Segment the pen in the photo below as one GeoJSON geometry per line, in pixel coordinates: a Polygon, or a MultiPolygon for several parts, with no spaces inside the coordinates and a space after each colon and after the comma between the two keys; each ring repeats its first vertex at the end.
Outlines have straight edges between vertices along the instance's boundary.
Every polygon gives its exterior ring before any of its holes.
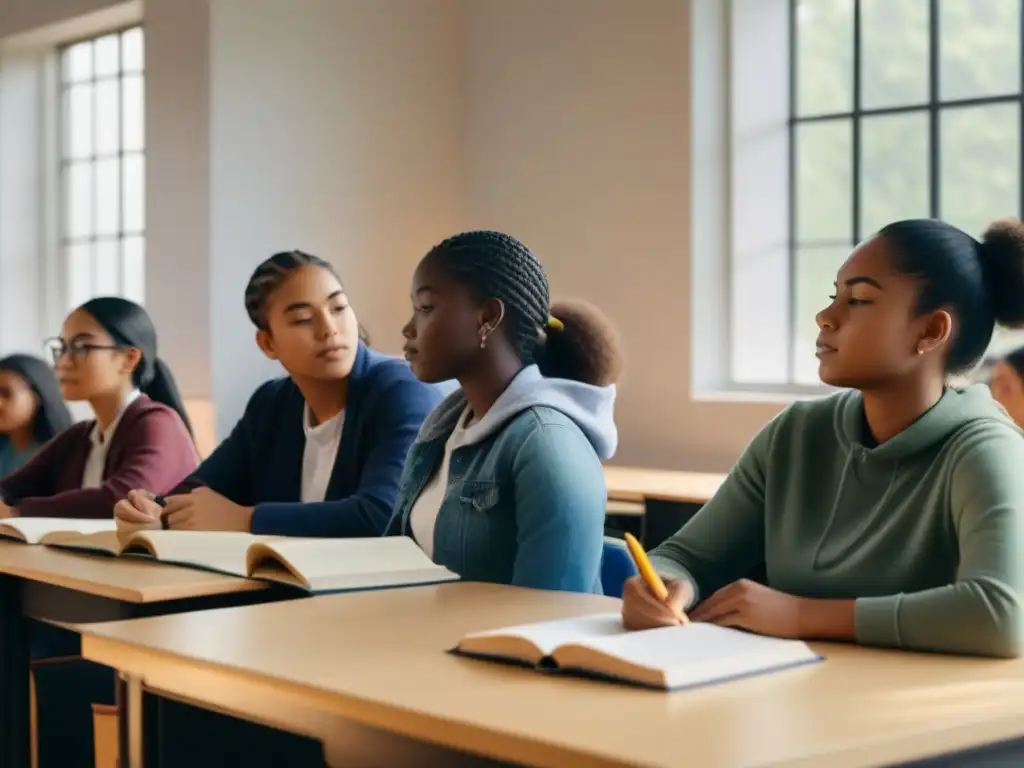
{"type": "MultiPolygon", "coordinates": [[[[638,571],[650,590],[659,601],[666,602],[669,596],[668,591],[663,581],[654,569],[641,545],[633,535],[627,532],[624,536],[628,550],[637,567],[638,571]]],[[[683,611],[676,611],[677,616],[683,625],[690,622],[683,611]]]]}
{"type": "MultiPolygon", "coordinates": [[[[151,492],[144,491],[141,493],[162,508],[167,507],[167,500],[162,496],[151,493],[151,492]]],[[[161,529],[168,529],[167,513],[162,512],[160,515],[161,529]]]]}

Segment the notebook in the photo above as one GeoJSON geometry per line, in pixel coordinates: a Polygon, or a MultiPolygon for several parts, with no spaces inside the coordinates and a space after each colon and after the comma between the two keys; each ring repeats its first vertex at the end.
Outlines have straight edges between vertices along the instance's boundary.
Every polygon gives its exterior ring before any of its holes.
{"type": "Polygon", "coordinates": [[[116,530],[116,522],[112,519],[79,519],[69,518],[16,517],[6,519],[0,526],[0,536],[30,544],[48,543],[100,532],[112,532],[116,530]]]}
{"type": "Polygon", "coordinates": [[[62,548],[103,553],[113,556],[137,556],[153,558],[162,562],[285,584],[311,592],[325,592],[446,582],[457,579],[455,574],[434,563],[410,537],[338,539],[261,536],[240,532],[144,530],[129,534],[102,532],[76,537],[65,537],[51,544],[62,548]]]}
{"type": "Polygon", "coordinates": [[[466,635],[453,650],[454,654],[522,664],[539,669],[623,682],[646,687],[669,690],[702,686],[751,675],[761,674],[823,660],[803,642],[761,636],[712,624],[693,622],[686,625],[639,631],[626,631],[617,612],[512,627],[466,635]]]}

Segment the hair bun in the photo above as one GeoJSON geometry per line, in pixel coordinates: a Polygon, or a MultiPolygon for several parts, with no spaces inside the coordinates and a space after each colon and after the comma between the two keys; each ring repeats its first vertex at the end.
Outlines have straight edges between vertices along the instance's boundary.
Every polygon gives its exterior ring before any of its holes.
{"type": "Polygon", "coordinates": [[[546,330],[546,340],[538,355],[542,373],[548,377],[572,379],[597,386],[606,386],[619,382],[624,368],[624,359],[621,342],[615,327],[597,307],[582,300],[565,300],[551,303],[551,315],[561,321],[561,330],[546,330]]]}
{"type": "Polygon", "coordinates": [[[1018,218],[1008,218],[992,223],[983,234],[979,251],[979,258],[990,291],[993,313],[998,324],[1008,327],[1024,327],[1024,224],[1018,218]]]}

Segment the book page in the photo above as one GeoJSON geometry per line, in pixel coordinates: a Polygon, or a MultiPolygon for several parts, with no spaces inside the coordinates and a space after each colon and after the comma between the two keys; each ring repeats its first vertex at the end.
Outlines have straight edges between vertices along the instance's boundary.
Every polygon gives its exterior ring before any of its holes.
{"type": "Polygon", "coordinates": [[[25,518],[10,518],[4,522],[4,526],[10,527],[21,533],[27,543],[35,544],[40,543],[42,538],[48,534],[68,532],[78,534],[88,534],[104,531],[116,531],[116,522],[112,519],[90,519],[27,517],[25,518]]]}
{"type": "Polygon", "coordinates": [[[569,643],[589,643],[604,639],[614,639],[627,633],[619,613],[603,613],[568,619],[534,623],[475,633],[465,636],[459,644],[459,649],[468,652],[503,654],[506,649],[519,657],[520,643],[509,643],[514,639],[526,640],[538,650],[540,656],[549,656],[561,645],[569,643]]]}
{"type": "Polygon", "coordinates": [[[295,583],[292,579],[280,578],[281,567],[273,563],[275,557],[301,576],[306,586],[314,591],[392,585],[396,583],[394,579],[413,579],[401,583],[418,583],[432,579],[438,581],[454,578],[454,574],[435,564],[412,539],[405,537],[339,539],[321,538],[286,538],[282,537],[253,548],[249,556],[248,571],[252,576],[295,583]]]}
{"type": "Polygon", "coordinates": [[[818,658],[804,642],[767,637],[706,623],[691,623],[687,625],[639,631],[579,641],[556,650],[554,656],[560,665],[577,667],[667,687],[674,687],[729,678],[818,658]]]}
{"type": "Polygon", "coordinates": [[[265,540],[272,540],[278,537],[263,537],[244,532],[168,530],[139,531],[131,537],[134,544],[129,543],[125,548],[125,554],[146,554],[145,547],[139,545],[145,543],[159,561],[198,568],[237,576],[246,577],[246,554],[251,544],[265,540]]]}
{"type": "Polygon", "coordinates": [[[83,534],[78,532],[60,531],[51,532],[42,536],[39,543],[43,545],[76,550],[101,552],[115,556],[121,553],[121,543],[118,532],[114,530],[105,530],[92,533],[83,534]]]}

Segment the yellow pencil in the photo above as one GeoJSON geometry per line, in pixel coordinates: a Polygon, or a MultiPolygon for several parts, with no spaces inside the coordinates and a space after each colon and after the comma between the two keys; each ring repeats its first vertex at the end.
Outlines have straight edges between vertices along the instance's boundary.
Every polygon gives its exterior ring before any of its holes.
{"type": "MultiPolygon", "coordinates": [[[[633,535],[627,532],[624,536],[626,544],[631,556],[635,563],[641,576],[655,597],[662,602],[667,602],[669,595],[666,586],[651,564],[643,548],[633,535]]],[[[688,619],[683,611],[676,611],[678,617],[683,624],[688,623],[688,619]]]]}

